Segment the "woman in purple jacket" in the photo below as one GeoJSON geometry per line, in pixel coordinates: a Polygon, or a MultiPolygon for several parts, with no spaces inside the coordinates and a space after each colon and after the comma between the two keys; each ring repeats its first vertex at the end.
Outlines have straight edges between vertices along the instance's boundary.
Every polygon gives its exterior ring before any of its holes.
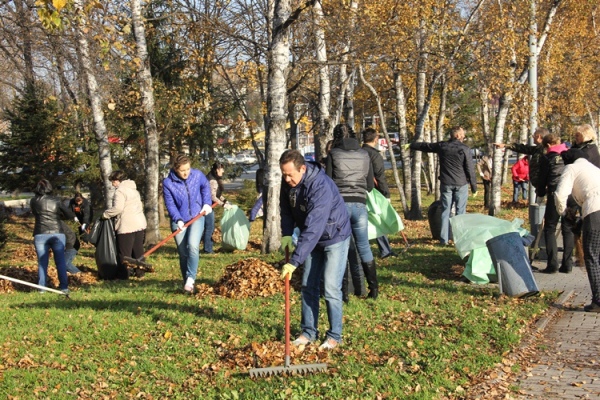
{"type": "Polygon", "coordinates": [[[183,226],[189,221],[202,212],[208,214],[212,213],[210,184],[206,177],[201,171],[191,168],[191,163],[188,156],[181,154],[174,159],[171,171],[163,181],[163,193],[165,204],[171,219],[171,231],[182,230],[175,237],[179,255],[180,267],[184,283],[184,292],[192,294],[194,290],[194,284],[197,272],[199,260],[199,245],[204,229],[204,218],[200,218],[187,227],[183,226]]]}

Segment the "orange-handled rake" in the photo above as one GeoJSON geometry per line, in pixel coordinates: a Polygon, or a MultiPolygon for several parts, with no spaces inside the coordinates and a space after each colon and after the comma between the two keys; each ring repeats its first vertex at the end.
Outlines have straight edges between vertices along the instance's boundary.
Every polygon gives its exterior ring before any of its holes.
{"type": "MultiPolygon", "coordinates": [[[[285,357],[284,366],[260,368],[254,368],[249,371],[250,377],[267,377],[275,375],[282,375],[303,374],[313,372],[327,372],[327,364],[325,363],[297,365],[290,365],[290,275],[288,274],[285,279],[285,357]]],[[[285,257],[286,263],[289,262],[289,250],[287,246],[285,257]]]]}
{"type": "MultiPolygon", "coordinates": [[[[196,216],[186,223],[182,229],[179,228],[173,232],[168,236],[155,245],[150,249],[143,254],[140,258],[136,259],[126,256],[123,257],[123,263],[140,267],[146,270],[151,272],[152,268],[151,264],[146,264],[145,259],[163,245],[197,220],[205,215],[205,212],[202,212],[196,216]]],[[[215,207],[217,203],[213,203],[211,207],[215,207]]]]}

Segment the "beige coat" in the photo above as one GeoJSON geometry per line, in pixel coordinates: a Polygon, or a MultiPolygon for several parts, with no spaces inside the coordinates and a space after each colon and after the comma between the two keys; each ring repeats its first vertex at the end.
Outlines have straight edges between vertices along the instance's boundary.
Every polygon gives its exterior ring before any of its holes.
{"type": "Polygon", "coordinates": [[[115,217],[115,228],[118,234],[123,234],[146,230],[147,224],[140,195],[136,188],[135,182],[131,180],[126,180],[120,183],[114,194],[112,208],[103,212],[103,218],[111,218],[115,217]]]}

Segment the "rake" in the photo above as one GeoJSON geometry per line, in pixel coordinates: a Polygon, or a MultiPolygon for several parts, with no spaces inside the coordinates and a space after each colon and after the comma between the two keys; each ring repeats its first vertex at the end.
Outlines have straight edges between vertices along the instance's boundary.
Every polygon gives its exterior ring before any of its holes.
{"type": "MultiPolygon", "coordinates": [[[[179,228],[173,232],[168,236],[155,245],[143,254],[140,258],[136,259],[131,257],[125,256],[123,258],[123,263],[127,264],[134,267],[137,267],[147,272],[154,272],[152,265],[145,262],[146,257],[150,255],[186,228],[197,220],[205,215],[205,212],[202,212],[187,222],[182,229],[179,228]]],[[[210,206],[215,207],[217,203],[215,203],[210,206]]]]}
{"type": "Polygon", "coordinates": [[[10,277],[2,275],[0,275],[0,278],[20,284],[28,286],[39,289],[40,290],[47,291],[63,295],[67,298],[70,298],[68,292],[63,292],[59,290],[54,289],[35,284],[25,281],[10,277]]]}
{"type": "MultiPolygon", "coordinates": [[[[284,366],[269,367],[263,368],[256,368],[249,370],[250,377],[268,377],[276,375],[281,375],[304,374],[314,372],[327,372],[327,364],[323,363],[298,365],[290,365],[290,277],[288,273],[285,279],[285,357],[284,366]]],[[[289,260],[289,250],[286,246],[286,257],[285,255],[286,264],[289,260]]]]}

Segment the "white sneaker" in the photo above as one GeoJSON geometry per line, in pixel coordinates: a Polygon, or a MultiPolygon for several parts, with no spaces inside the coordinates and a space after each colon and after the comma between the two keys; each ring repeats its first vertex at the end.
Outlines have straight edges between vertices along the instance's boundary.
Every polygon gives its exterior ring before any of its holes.
{"type": "Polygon", "coordinates": [[[319,346],[319,350],[331,350],[336,348],[339,344],[338,342],[330,338],[328,338],[319,346]]]}
{"type": "Polygon", "coordinates": [[[184,291],[191,294],[194,290],[194,281],[193,279],[188,277],[184,286],[184,291]]]}
{"type": "Polygon", "coordinates": [[[311,343],[311,342],[306,336],[302,335],[301,335],[291,343],[295,346],[307,345],[311,343]]]}

